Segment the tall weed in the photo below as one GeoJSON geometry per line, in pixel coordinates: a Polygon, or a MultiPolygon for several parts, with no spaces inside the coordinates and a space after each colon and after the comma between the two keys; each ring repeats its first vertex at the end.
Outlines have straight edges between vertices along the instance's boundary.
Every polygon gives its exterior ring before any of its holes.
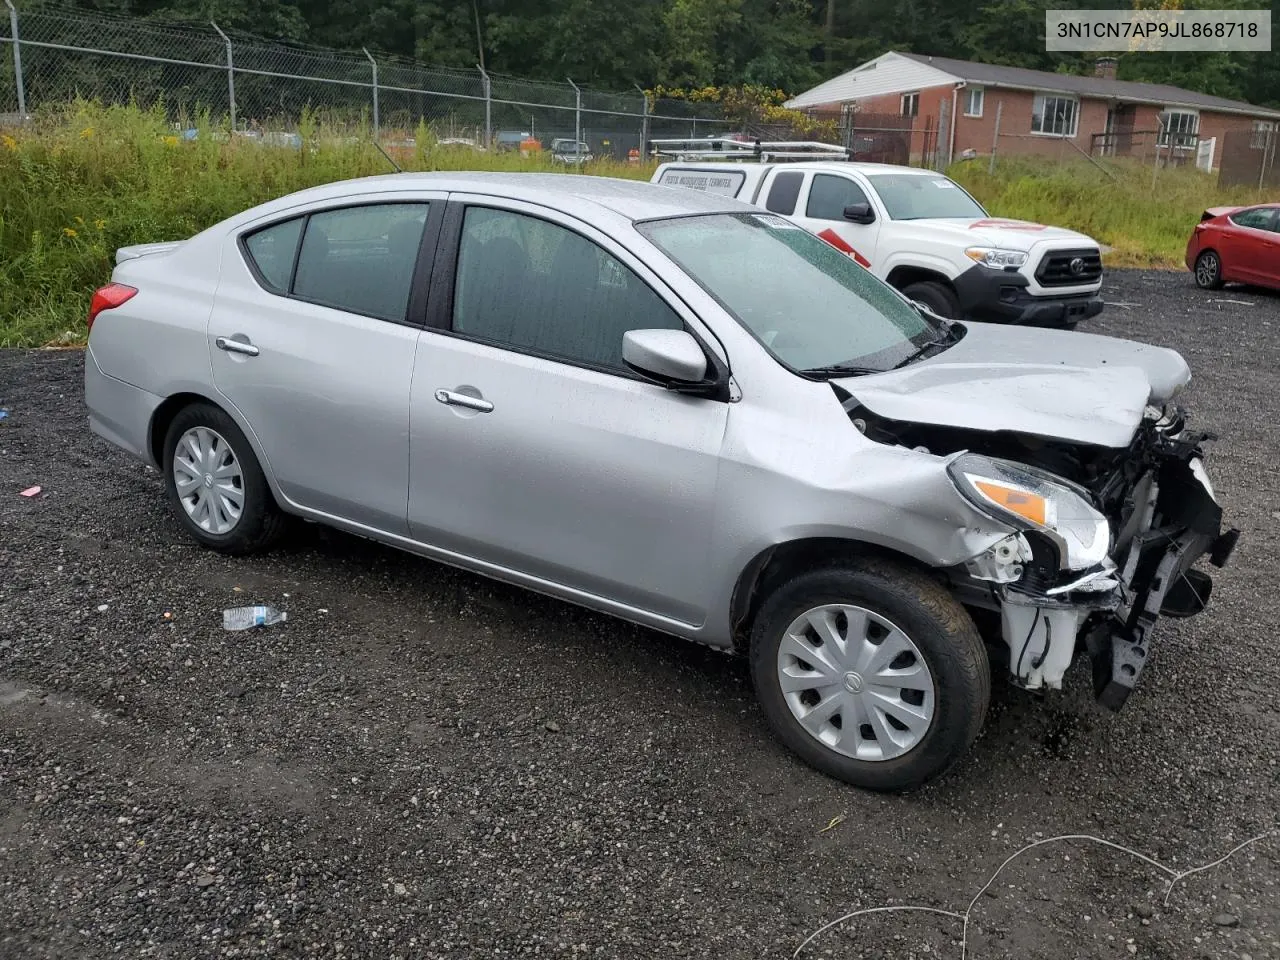
{"type": "MultiPolygon", "coordinates": [[[[163,104],[149,110],[128,106],[106,106],[84,101],[72,103],[24,128],[0,130],[0,347],[80,342],[84,335],[84,318],[92,290],[109,280],[115,250],[122,246],[184,238],[258,203],[310,186],[345,179],[392,172],[387,161],[373,145],[368,128],[330,128],[309,112],[300,125],[302,146],[264,143],[234,136],[204,113],[188,120],[196,139],[186,139],[166,118],[163,104]]],[[[474,170],[565,171],[547,159],[437,145],[435,137],[424,126],[414,148],[387,149],[405,170],[474,170]]],[[[587,173],[647,179],[653,167],[600,161],[589,166],[587,173]]]]}
{"type": "Polygon", "coordinates": [[[1106,162],[1110,176],[1086,161],[1048,164],[1031,158],[1001,159],[994,174],[988,172],[987,160],[961,161],[947,171],[995,215],[1062,226],[1085,233],[1111,249],[1104,259],[1109,266],[1181,268],[1187,241],[1203,210],[1212,206],[1243,205],[1259,201],[1255,187],[1217,188],[1216,177],[1191,168],[1159,169],[1152,189],[1152,166],[1121,160],[1106,162]]]}

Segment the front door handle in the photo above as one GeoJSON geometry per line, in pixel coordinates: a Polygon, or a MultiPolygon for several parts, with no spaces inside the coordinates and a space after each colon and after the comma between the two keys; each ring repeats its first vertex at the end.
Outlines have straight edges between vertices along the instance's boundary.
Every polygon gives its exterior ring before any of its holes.
{"type": "Polygon", "coordinates": [[[258,356],[260,351],[257,347],[246,341],[230,338],[220,336],[215,339],[215,345],[220,349],[227,352],[241,354],[247,356],[258,356]]]}
{"type": "Polygon", "coordinates": [[[492,403],[481,398],[439,388],[434,395],[436,400],[443,404],[457,406],[478,412],[485,413],[492,412],[495,407],[492,403]]]}

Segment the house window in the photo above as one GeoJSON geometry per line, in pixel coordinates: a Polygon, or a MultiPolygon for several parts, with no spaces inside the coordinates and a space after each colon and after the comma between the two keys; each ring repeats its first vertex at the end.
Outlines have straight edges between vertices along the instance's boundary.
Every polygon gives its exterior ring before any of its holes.
{"type": "Polygon", "coordinates": [[[983,114],[984,100],[984,88],[980,87],[970,87],[966,89],[965,112],[965,116],[974,117],[981,117],[983,114]]]}
{"type": "Polygon", "coordinates": [[[1031,128],[1033,133],[1070,138],[1074,138],[1077,132],[1078,110],[1078,102],[1075,98],[1045,94],[1036,94],[1033,103],[1033,112],[1031,128]]]}
{"type": "Polygon", "coordinates": [[[913,92],[911,93],[903,94],[901,100],[901,116],[906,117],[914,117],[918,116],[919,104],[919,92],[913,92]]]}
{"type": "Polygon", "coordinates": [[[1250,149],[1266,149],[1269,140],[1274,140],[1274,132],[1276,125],[1274,121],[1264,120],[1256,120],[1252,122],[1250,149]]]}
{"type": "Polygon", "coordinates": [[[1194,147],[1198,140],[1198,113],[1190,111],[1166,110],[1160,115],[1160,130],[1157,141],[1160,146],[1168,146],[1172,143],[1175,148],[1185,148],[1194,147]]]}

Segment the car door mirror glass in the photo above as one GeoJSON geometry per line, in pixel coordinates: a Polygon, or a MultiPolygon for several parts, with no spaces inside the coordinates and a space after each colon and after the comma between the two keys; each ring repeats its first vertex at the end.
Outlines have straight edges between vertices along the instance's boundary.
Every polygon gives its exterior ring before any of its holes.
{"type": "Polygon", "coordinates": [[[843,209],[844,218],[852,222],[863,224],[869,224],[875,221],[875,216],[869,204],[864,202],[850,204],[843,209]]]}
{"type": "Polygon", "coordinates": [[[637,372],[656,379],[674,384],[689,384],[702,382],[707,377],[707,359],[699,343],[691,334],[683,330],[657,329],[628,330],[623,337],[622,355],[625,363],[637,372]]]}

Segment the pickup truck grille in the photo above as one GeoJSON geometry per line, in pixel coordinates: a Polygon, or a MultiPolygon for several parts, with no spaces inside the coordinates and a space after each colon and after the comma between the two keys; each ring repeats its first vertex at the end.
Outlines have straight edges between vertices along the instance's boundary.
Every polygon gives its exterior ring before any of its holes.
{"type": "Polygon", "coordinates": [[[1092,283],[1101,278],[1102,270],[1100,253],[1095,247],[1085,249],[1053,251],[1043,257],[1036,271],[1036,278],[1042,286],[1074,286],[1092,283]]]}

